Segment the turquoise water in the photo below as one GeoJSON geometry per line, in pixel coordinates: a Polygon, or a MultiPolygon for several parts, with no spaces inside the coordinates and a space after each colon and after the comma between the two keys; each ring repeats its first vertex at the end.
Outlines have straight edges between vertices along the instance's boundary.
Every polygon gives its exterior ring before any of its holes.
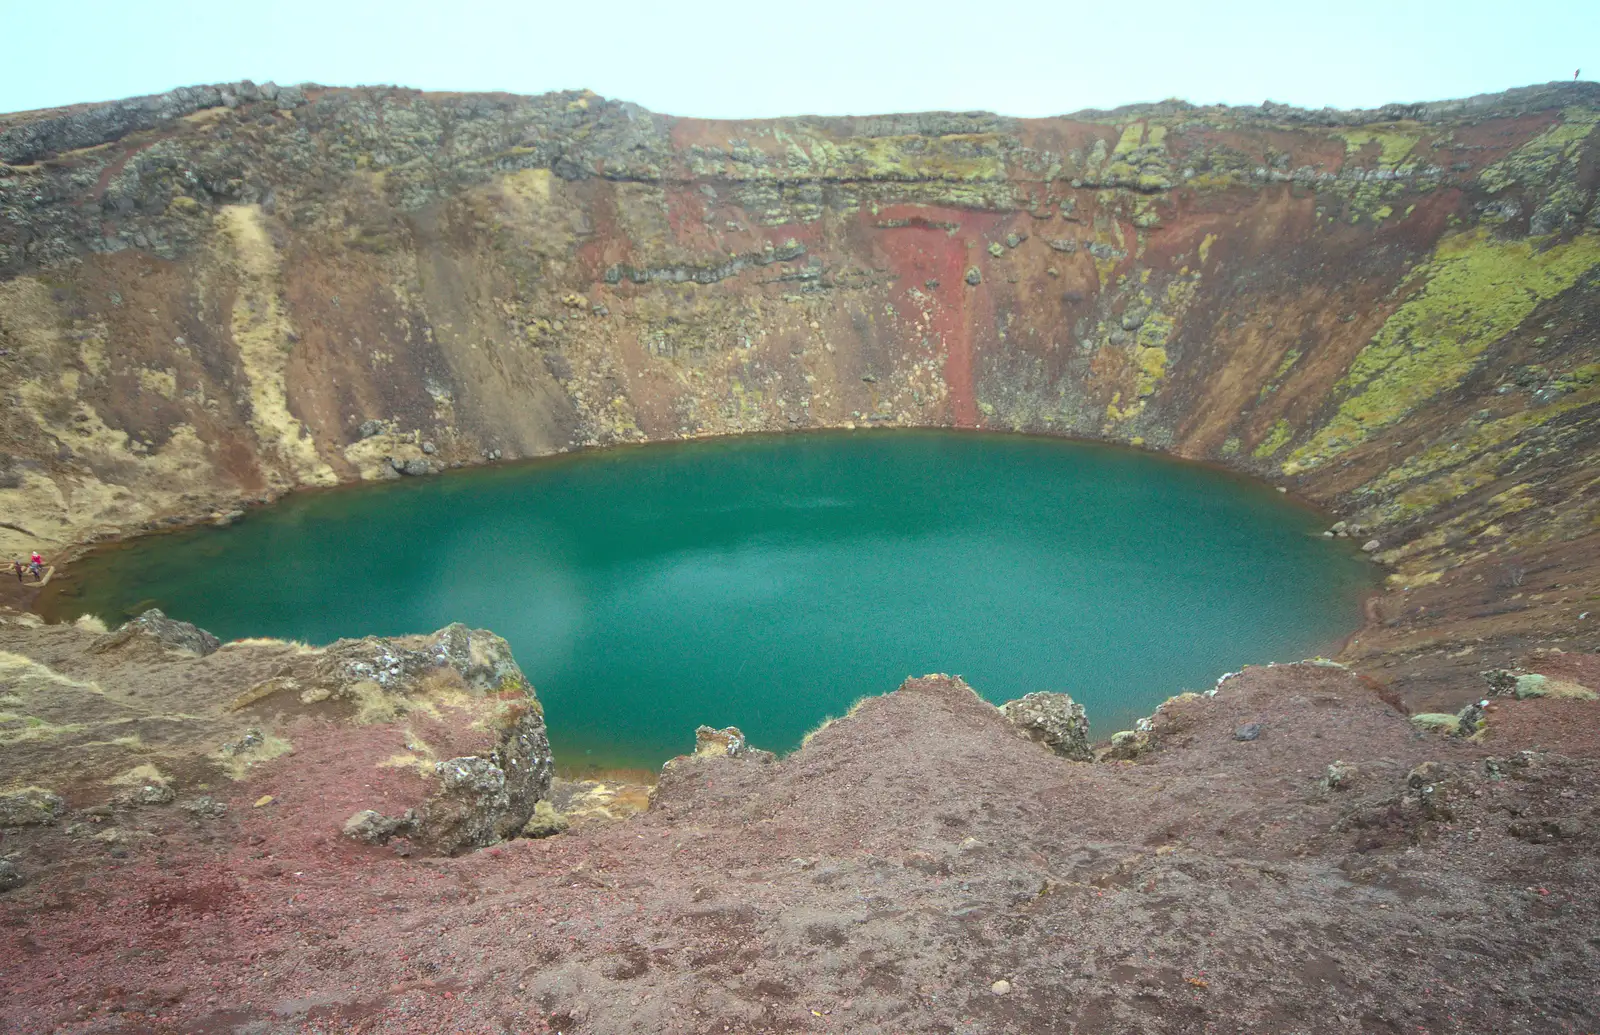
{"type": "Polygon", "coordinates": [[[1201,689],[1239,665],[1330,653],[1360,621],[1361,600],[1374,584],[1373,568],[1345,542],[1320,538],[1323,520],[1258,482],[1136,451],[1047,439],[951,432],[875,431],[735,439],[601,451],[426,479],[293,496],[226,529],[206,528],[139,540],[83,559],[51,606],[58,616],[92,612],[113,623],[152,605],[228,638],[271,635],[321,643],[343,636],[426,632],[456,620],[505,635],[543,700],[559,765],[651,766],[691,748],[696,725],[740,725],[757,746],[786,751],[821,720],[916,673],[955,672],[996,703],[1041,688],[1068,692],[1086,705],[1096,736],[1108,736],[1183,688],[1201,689]]]}

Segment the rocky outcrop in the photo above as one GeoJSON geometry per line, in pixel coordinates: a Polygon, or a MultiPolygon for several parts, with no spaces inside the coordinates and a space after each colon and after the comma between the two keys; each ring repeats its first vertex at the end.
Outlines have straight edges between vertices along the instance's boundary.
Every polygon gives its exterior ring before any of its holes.
{"type": "Polygon", "coordinates": [[[108,810],[181,807],[199,821],[264,807],[308,830],[343,831],[356,840],[379,844],[403,837],[406,850],[449,855],[515,835],[549,793],[554,766],[539,701],[501,637],[457,624],[427,636],[345,640],[321,649],[263,639],[233,643],[201,652],[210,635],[152,611],[107,636],[86,625],[41,626],[0,614],[0,698],[0,787],[22,787],[0,796],[0,827],[54,822],[67,811],[64,799],[108,810]]]}
{"type": "Polygon", "coordinates": [[[186,652],[198,656],[205,656],[217,650],[221,643],[214,635],[189,623],[170,619],[161,610],[152,608],[96,641],[90,648],[98,652],[117,650],[136,640],[154,645],[159,649],[168,649],[186,652]]]}
{"type": "Polygon", "coordinates": [[[269,713],[286,697],[305,705],[338,705],[351,723],[397,723],[413,732],[408,753],[383,760],[386,765],[406,768],[423,781],[424,790],[398,817],[373,809],[360,809],[343,824],[346,835],[370,843],[384,843],[400,833],[426,850],[449,853],[482,846],[516,834],[531,817],[537,802],[548,794],[554,766],[541,708],[503,638],[456,623],[428,637],[346,639],[282,667],[275,676],[243,693],[234,704],[241,712],[269,713]],[[444,725],[449,740],[424,735],[412,727],[423,719],[444,725]],[[443,756],[445,743],[476,750],[443,756]]]}
{"type": "Polygon", "coordinates": [[[13,165],[26,165],[57,154],[74,151],[117,140],[135,132],[153,130],[201,110],[220,106],[235,107],[245,101],[263,101],[288,111],[305,100],[300,87],[280,88],[271,83],[259,86],[249,81],[219,86],[184,87],[166,93],[101,104],[75,106],[0,129],[0,161],[13,165]]]}
{"type": "Polygon", "coordinates": [[[1008,720],[1031,739],[1047,747],[1061,757],[1077,761],[1092,761],[1094,757],[1089,743],[1089,723],[1083,707],[1066,694],[1053,692],[1035,692],[1004,704],[1001,709],[1008,720]]]}

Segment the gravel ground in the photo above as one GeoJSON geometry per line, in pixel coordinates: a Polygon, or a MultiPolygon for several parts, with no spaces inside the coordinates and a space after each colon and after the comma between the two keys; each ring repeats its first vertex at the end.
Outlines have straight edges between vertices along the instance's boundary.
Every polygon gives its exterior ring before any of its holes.
{"type": "Polygon", "coordinates": [[[1155,718],[1149,750],[1133,762],[1070,763],[1027,741],[957,679],[930,676],[870,701],[779,762],[689,758],[667,768],[650,811],[634,819],[451,858],[410,857],[340,838],[330,788],[361,777],[340,770],[339,729],[298,734],[295,751],[240,787],[223,819],[193,819],[171,805],[119,811],[69,836],[73,821],[11,833],[7,848],[39,876],[0,900],[4,1030],[22,1032],[1085,1032],[1588,1032],[1600,1023],[1594,752],[1600,704],[1499,700],[1483,743],[1419,734],[1363,681],[1337,668],[1301,665],[1246,669],[1215,696],[1172,701],[1155,718]],[[1234,738],[1244,723],[1261,724],[1257,740],[1234,738]]]}

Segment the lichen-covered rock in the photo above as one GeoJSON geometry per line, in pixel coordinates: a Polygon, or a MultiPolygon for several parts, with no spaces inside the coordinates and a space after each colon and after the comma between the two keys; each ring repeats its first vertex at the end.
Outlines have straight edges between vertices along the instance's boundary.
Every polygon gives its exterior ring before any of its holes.
{"type": "Polygon", "coordinates": [[[1470,736],[1480,731],[1486,723],[1488,701],[1484,699],[1464,706],[1456,715],[1459,723],[1458,730],[1462,736],[1470,736]]]}
{"type": "Polygon", "coordinates": [[[725,756],[735,758],[743,756],[748,748],[745,736],[738,727],[729,727],[718,729],[704,725],[697,728],[696,735],[695,755],[703,757],[712,756],[725,756]]]}
{"type": "MultiPolygon", "coordinates": [[[[424,779],[428,792],[404,803],[410,818],[398,821],[353,817],[349,836],[379,844],[403,830],[420,850],[452,854],[514,836],[532,815],[536,802],[547,797],[554,767],[541,707],[504,638],[455,623],[428,636],[342,640],[320,650],[294,655],[271,677],[238,697],[233,707],[271,714],[278,708],[313,705],[358,725],[394,725],[398,740],[415,748],[403,756],[405,768],[424,779]],[[455,749],[437,759],[420,739],[405,734],[410,717],[439,725],[455,749]]],[[[393,761],[385,755],[374,763],[385,767],[393,761]]],[[[397,813],[392,802],[383,811],[397,813]]]]}
{"type": "Polygon", "coordinates": [[[355,813],[342,825],[345,836],[364,843],[375,845],[386,843],[396,835],[410,831],[415,826],[415,815],[409,811],[399,817],[388,817],[374,810],[367,809],[355,813]]]}
{"type": "Polygon", "coordinates": [[[1089,724],[1083,707],[1066,694],[1054,692],[1033,692],[1003,705],[1001,709],[1006,718],[1032,739],[1048,747],[1063,758],[1079,761],[1091,761],[1093,757],[1088,738],[1089,724]]]}
{"type": "Polygon", "coordinates": [[[690,767],[732,761],[747,763],[767,764],[776,760],[776,756],[771,752],[751,747],[738,727],[715,728],[701,725],[696,731],[696,744],[693,754],[677,756],[665,763],[662,769],[662,778],[679,775],[690,767]]]}
{"type": "Polygon", "coordinates": [[[24,884],[25,880],[15,864],[8,860],[0,859],[0,893],[8,892],[24,884]]]}
{"type": "Polygon", "coordinates": [[[1116,732],[1110,739],[1109,746],[1102,756],[1102,760],[1125,761],[1133,761],[1147,753],[1152,747],[1151,736],[1148,731],[1133,730],[1116,732]]]}
{"type": "Polygon", "coordinates": [[[97,652],[111,651],[134,642],[152,643],[165,650],[177,650],[200,656],[210,655],[220,647],[220,639],[193,624],[168,618],[161,610],[152,608],[98,639],[91,648],[97,652]]]}
{"type": "Polygon", "coordinates": [[[0,827],[11,827],[50,824],[66,812],[65,802],[60,796],[44,788],[36,787],[27,787],[0,795],[0,827]]]}

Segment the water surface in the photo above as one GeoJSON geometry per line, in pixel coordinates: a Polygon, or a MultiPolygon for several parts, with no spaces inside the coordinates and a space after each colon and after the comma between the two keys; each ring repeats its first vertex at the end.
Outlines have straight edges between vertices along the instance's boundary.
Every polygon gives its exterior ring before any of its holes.
{"type": "Polygon", "coordinates": [[[92,611],[113,624],[151,605],[228,638],[277,635],[321,644],[342,636],[427,632],[456,620],[505,635],[543,700],[559,765],[653,766],[692,747],[696,725],[740,725],[756,745],[786,751],[825,716],[841,714],[857,697],[889,691],[910,673],[955,672],[997,703],[1033,690],[1065,690],[1087,706],[1096,736],[1110,735],[1179,690],[1203,688],[1239,665],[1330,653],[1356,625],[1374,572],[1347,541],[1320,538],[1321,518],[1255,481],[1145,453],[1060,440],[956,432],[876,431],[733,439],[601,451],[426,479],[293,496],[226,529],[206,528],[138,540],[85,558],[51,604],[58,616],[92,611]]]}

